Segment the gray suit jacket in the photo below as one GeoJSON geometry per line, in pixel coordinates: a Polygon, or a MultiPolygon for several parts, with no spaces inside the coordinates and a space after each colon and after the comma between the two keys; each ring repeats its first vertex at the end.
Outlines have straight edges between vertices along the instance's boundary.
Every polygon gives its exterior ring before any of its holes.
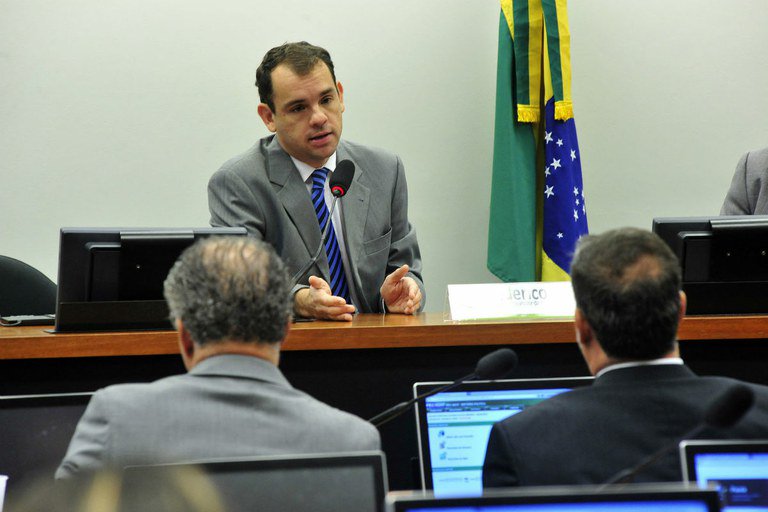
{"type": "MultiPolygon", "coordinates": [[[[355,163],[356,171],[354,181],[342,202],[342,231],[350,264],[355,292],[360,302],[357,306],[361,312],[382,312],[379,289],[387,274],[406,263],[410,268],[409,275],[415,279],[422,291],[422,308],[426,298],[421,275],[422,265],[415,231],[407,219],[407,187],[402,162],[397,155],[342,140],[337,149],[337,161],[348,159],[355,163]]],[[[291,273],[297,272],[311,257],[320,243],[321,233],[307,188],[289,156],[279,144],[275,135],[261,140],[246,152],[226,162],[210,179],[208,187],[209,207],[212,226],[244,226],[249,234],[272,244],[286,263],[291,273]]],[[[327,258],[323,252],[318,262],[299,283],[307,284],[309,275],[317,275],[330,282],[327,258]]]]}
{"type": "MultiPolygon", "coordinates": [[[[494,425],[489,440],[483,472],[484,487],[596,484],[603,483],[616,473],[637,463],[645,457],[672,442],[699,424],[712,400],[739,381],[718,377],[699,377],[683,365],[652,365],[612,370],[598,377],[591,386],[575,389],[539,403],[494,425]]],[[[699,437],[717,439],[759,439],[768,437],[768,388],[751,384],[756,400],[754,407],[736,426],[724,431],[708,429],[699,437]]],[[[682,477],[678,454],[673,450],[637,475],[636,482],[680,481],[682,477]]]]}
{"type": "Polygon", "coordinates": [[[768,147],[758,150],[749,152],[743,155],[738,163],[730,186],[720,212],[721,215],[761,215],[768,214],[768,147]]]}
{"type": "Polygon", "coordinates": [[[379,433],[373,426],[359,418],[331,407],[292,387],[276,366],[255,357],[236,355],[219,355],[204,360],[186,374],[165,378],[152,383],[113,385],[95,393],[77,427],[67,452],[55,476],[60,478],[100,468],[188,461],[214,458],[285,454],[323,453],[380,449],[379,433]]]}

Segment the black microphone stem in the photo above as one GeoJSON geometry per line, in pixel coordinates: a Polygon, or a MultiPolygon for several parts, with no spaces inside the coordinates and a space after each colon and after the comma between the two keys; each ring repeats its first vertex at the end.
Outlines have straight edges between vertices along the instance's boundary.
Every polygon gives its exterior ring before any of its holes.
{"type": "Polygon", "coordinates": [[[321,241],[315,253],[312,257],[291,279],[291,288],[293,288],[315,262],[316,263],[324,246],[330,226],[331,226],[333,213],[337,202],[340,196],[334,196],[332,201],[331,208],[329,212],[328,222],[326,224],[321,235],[321,241]]]}
{"type": "Polygon", "coordinates": [[[374,426],[378,427],[394,419],[407,411],[409,407],[418,401],[438,393],[449,390],[467,381],[476,377],[477,373],[472,373],[456,381],[444,385],[429,391],[407,401],[399,403],[395,406],[388,409],[368,420],[374,426]]]}
{"type": "MultiPolygon", "coordinates": [[[[625,484],[632,483],[636,475],[646,468],[657,462],[663,456],[669,452],[669,446],[665,446],[649,456],[642,460],[639,464],[621,471],[612,477],[598,488],[598,492],[602,491],[608,486],[616,484],[625,484]]],[[[689,431],[678,440],[678,445],[681,440],[697,437],[708,425],[702,424],[689,431]]]]}

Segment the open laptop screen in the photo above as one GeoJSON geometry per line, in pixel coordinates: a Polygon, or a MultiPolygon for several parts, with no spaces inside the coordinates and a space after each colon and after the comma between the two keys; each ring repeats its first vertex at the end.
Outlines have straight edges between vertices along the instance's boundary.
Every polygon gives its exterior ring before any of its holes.
{"type": "Polygon", "coordinates": [[[4,396],[0,397],[0,423],[2,430],[0,437],[0,474],[9,475],[8,484],[9,488],[16,489],[37,478],[51,477],[64,456],[77,424],[86,408],[93,393],[69,393],[58,394],[4,396]]]}
{"type": "Polygon", "coordinates": [[[681,442],[680,449],[682,469],[685,480],[697,482],[700,487],[715,485],[719,491],[724,511],[755,512],[768,512],[768,439],[760,441],[713,441],[699,440],[681,442]]]}
{"type": "Polygon", "coordinates": [[[625,486],[617,490],[613,489],[598,490],[590,487],[574,488],[544,487],[492,492],[477,497],[449,497],[437,498],[429,496],[410,496],[391,493],[387,499],[388,512],[646,512],[653,510],[668,512],[714,512],[719,510],[717,494],[712,490],[687,489],[664,486],[645,487],[625,486]]]}
{"type": "MultiPolygon", "coordinates": [[[[424,489],[432,489],[437,496],[459,495],[472,496],[482,493],[482,468],[489,435],[493,424],[546,399],[576,387],[592,384],[592,377],[575,377],[556,379],[525,379],[466,382],[450,391],[435,394],[417,406],[416,412],[422,482],[424,489]]],[[[441,382],[414,384],[414,397],[447,383],[441,382]]]]}
{"type": "Polygon", "coordinates": [[[124,475],[124,510],[150,510],[159,503],[167,489],[153,487],[152,482],[162,482],[174,472],[195,470],[206,477],[224,505],[222,509],[232,512],[382,512],[387,488],[384,454],[380,452],[352,452],[336,454],[271,456],[150,466],[126,467],[124,475]]]}

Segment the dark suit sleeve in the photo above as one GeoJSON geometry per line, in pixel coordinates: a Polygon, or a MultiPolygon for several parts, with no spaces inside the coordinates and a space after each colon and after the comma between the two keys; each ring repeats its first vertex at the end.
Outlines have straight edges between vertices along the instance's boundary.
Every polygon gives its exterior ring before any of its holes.
{"type": "Polygon", "coordinates": [[[513,449],[506,433],[501,423],[496,423],[493,427],[490,435],[483,467],[482,480],[484,488],[495,487],[510,487],[519,485],[519,480],[514,465],[513,449]]]}
{"type": "Polygon", "coordinates": [[[723,204],[721,208],[720,215],[749,215],[753,213],[752,208],[749,203],[747,180],[747,160],[750,153],[745,153],[740,159],[737,165],[728,191],[723,204]]]}
{"type": "Polygon", "coordinates": [[[421,310],[427,301],[422,276],[422,263],[415,230],[408,220],[408,192],[403,163],[398,155],[397,160],[397,174],[391,209],[392,213],[392,231],[389,255],[386,274],[389,274],[404,264],[408,264],[410,269],[408,275],[416,281],[422,293],[421,310]]]}

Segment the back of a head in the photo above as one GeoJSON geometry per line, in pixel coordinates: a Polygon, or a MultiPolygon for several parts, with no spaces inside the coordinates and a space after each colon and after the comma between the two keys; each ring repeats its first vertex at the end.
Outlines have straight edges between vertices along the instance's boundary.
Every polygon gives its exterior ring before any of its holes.
{"type": "Polygon", "coordinates": [[[592,329],[604,351],[610,356],[618,359],[647,360],[664,356],[674,347],[679,319],[681,280],[681,272],[678,260],[666,244],[655,233],[635,228],[623,228],[585,237],[580,241],[571,266],[571,277],[577,305],[592,329]]]}
{"type": "Polygon", "coordinates": [[[224,503],[214,484],[198,467],[188,466],[169,466],[169,470],[148,472],[132,471],[128,473],[106,470],[82,474],[74,478],[52,482],[49,475],[28,484],[12,496],[6,508],[9,512],[48,512],[53,510],[59,512],[208,512],[225,510],[224,503]]]}
{"type": "Polygon", "coordinates": [[[312,71],[319,62],[325,63],[335,84],[336,80],[333,62],[328,51],[323,48],[302,41],[298,42],[285,43],[268,51],[256,71],[256,85],[258,89],[261,102],[266,104],[274,113],[275,109],[273,101],[273,88],[271,74],[274,69],[281,64],[285,64],[295,73],[300,76],[306,75],[312,71]]]}
{"type": "Polygon", "coordinates": [[[285,266],[269,244],[247,237],[210,237],[194,244],[184,252],[169,273],[164,289],[172,321],[179,318],[198,345],[226,340],[233,341],[275,343],[283,340],[291,312],[290,281],[285,266]]]}

